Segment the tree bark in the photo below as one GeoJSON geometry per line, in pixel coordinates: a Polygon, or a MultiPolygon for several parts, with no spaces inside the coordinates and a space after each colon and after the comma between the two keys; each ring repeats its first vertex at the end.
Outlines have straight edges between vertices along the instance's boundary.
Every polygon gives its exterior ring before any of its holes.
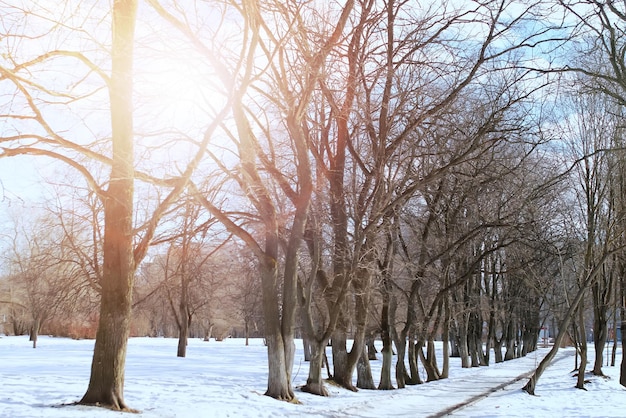
{"type": "Polygon", "coordinates": [[[578,326],[580,338],[579,345],[580,360],[580,364],[578,370],[577,382],[575,387],[578,389],[585,389],[585,375],[587,363],[587,354],[588,348],[587,343],[585,322],[584,311],[584,299],[580,304],[578,311],[578,326]]]}
{"type": "MultiPolygon", "coordinates": [[[[620,329],[622,336],[622,360],[620,364],[619,375],[619,384],[626,387],[626,357],[623,353],[624,347],[626,347],[626,282],[626,278],[622,273],[620,279],[621,284],[620,286],[621,290],[620,307],[620,329]]],[[[623,273],[625,269],[622,266],[621,269],[623,273]]],[[[617,332],[615,332],[615,339],[617,339],[617,332]]]]}
{"type": "Polygon", "coordinates": [[[183,310],[181,305],[181,325],[179,329],[178,343],[177,350],[177,357],[186,357],[187,342],[188,342],[189,327],[191,319],[187,312],[186,306],[184,310],[183,310]]]}
{"type": "Polygon", "coordinates": [[[29,339],[33,344],[33,348],[37,348],[37,343],[39,332],[39,330],[41,326],[40,320],[38,318],[33,321],[33,323],[30,332],[29,339]]]}
{"type": "Polygon", "coordinates": [[[286,353],[286,345],[294,341],[284,341],[281,329],[281,320],[277,290],[277,272],[278,237],[268,231],[266,238],[266,257],[262,259],[260,264],[263,294],[263,305],[265,324],[265,336],[267,344],[268,360],[268,387],[265,395],[281,400],[293,401],[295,398],[290,379],[291,372],[288,368],[288,361],[286,353]]]}
{"type": "Polygon", "coordinates": [[[337,328],[333,335],[332,340],[333,375],[333,381],[349,390],[356,391],[356,389],[352,384],[351,377],[351,373],[349,373],[348,356],[347,348],[346,333],[343,326],[337,328]]]}
{"type": "Polygon", "coordinates": [[[433,340],[430,340],[426,343],[427,347],[427,353],[425,356],[423,351],[423,347],[418,348],[418,353],[427,374],[427,382],[435,381],[440,379],[441,377],[436,360],[435,345],[433,340]]]}
{"type": "Polygon", "coordinates": [[[388,282],[388,278],[384,276],[381,290],[383,302],[381,314],[381,334],[383,345],[382,352],[381,350],[383,363],[382,362],[381,376],[378,389],[383,390],[388,390],[395,389],[392,384],[391,379],[391,367],[393,359],[392,341],[390,329],[390,294],[389,296],[390,286],[388,282]]]}
{"type": "Polygon", "coordinates": [[[449,377],[450,353],[450,343],[449,339],[450,323],[449,297],[447,295],[444,301],[444,319],[442,332],[443,354],[443,360],[442,369],[440,377],[444,379],[449,377]]]}
{"type": "Polygon", "coordinates": [[[352,382],[354,372],[365,343],[365,333],[367,322],[371,276],[366,268],[356,268],[355,277],[351,282],[354,287],[355,297],[354,295],[355,305],[354,318],[356,321],[356,329],[353,338],[353,343],[350,352],[347,352],[345,325],[338,328],[333,337],[332,344],[334,375],[333,380],[343,387],[349,390],[356,391],[357,389],[352,382]]]}
{"type": "Polygon", "coordinates": [[[461,362],[462,368],[469,368],[471,367],[469,351],[468,342],[468,313],[461,314],[462,322],[457,328],[459,345],[458,347],[459,355],[461,358],[461,362]]]}
{"type": "Polygon", "coordinates": [[[391,381],[391,367],[393,360],[393,353],[392,349],[391,344],[386,344],[388,345],[384,345],[381,351],[382,357],[383,362],[381,372],[381,378],[379,384],[378,389],[383,390],[390,390],[395,389],[391,381]]]}
{"type": "Polygon", "coordinates": [[[357,388],[362,389],[371,390],[376,389],[374,382],[370,364],[369,359],[367,346],[364,344],[362,348],[362,352],[357,363],[357,388]]]}
{"type": "Polygon", "coordinates": [[[301,391],[323,396],[329,396],[329,394],[323,383],[321,370],[322,370],[325,354],[325,350],[326,344],[323,342],[310,342],[310,349],[311,353],[310,358],[309,373],[306,384],[302,387],[301,391]]]}
{"type": "Polygon", "coordinates": [[[406,368],[405,362],[406,352],[406,340],[399,338],[395,338],[395,342],[397,354],[395,369],[396,384],[399,389],[405,388],[407,381],[408,374],[406,368]]]}
{"type": "Polygon", "coordinates": [[[410,337],[407,347],[410,376],[407,383],[412,385],[421,384],[423,383],[419,374],[418,365],[418,355],[417,351],[420,348],[416,344],[412,337],[410,337]]]}
{"type": "Polygon", "coordinates": [[[513,318],[509,318],[507,325],[506,332],[504,337],[506,350],[505,352],[504,361],[508,361],[515,358],[515,328],[513,318]]]}
{"type": "Polygon", "coordinates": [[[117,410],[128,410],[123,397],[124,371],[127,343],[130,330],[132,291],[135,269],[133,250],[133,187],[134,169],[133,165],[132,72],[133,47],[137,0],[116,0],[113,4],[113,41],[111,49],[112,65],[110,84],[110,99],[112,130],[112,167],[108,189],[104,197],[104,219],[103,266],[100,312],[88,389],[79,403],[105,406],[117,410]]]}
{"type": "MultiPolygon", "coordinates": [[[[592,373],[597,376],[605,376],[602,370],[604,354],[603,354],[608,335],[608,300],[604,300],[610,298],[610,294],[607,295],[608,289],[602,289],[597,282],[592,288],[594,308],[594,320],[593,335],[595,352],[594,365],[592,373]]],[[[613,285],[608,282],[607,287],[613,285]]]]}

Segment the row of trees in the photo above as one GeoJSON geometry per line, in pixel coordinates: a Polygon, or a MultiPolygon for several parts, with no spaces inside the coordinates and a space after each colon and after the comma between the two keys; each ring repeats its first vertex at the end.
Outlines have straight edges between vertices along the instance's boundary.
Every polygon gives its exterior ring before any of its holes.
{"type": "MultiPolygon", "coordinates": [[[[7,334],[21,335],[29,332],[35,347],[39,332],[74,338],[94,338],[97,321],[97,305],[100,288],[97,278],[99,266],[92,263],[91,257],[98,251],[97,224],[83,222],[89,218],[76,204],[72,211],[59,206],[42,208],[32,207],[19,209],[28,211],[28,216],[13,211],[15,229],[7,237],[7,251],[2,257],[5,273],[0,295],[4,316],[3,325],[7,334]]],[[[193,243],[187,234],[157,245],[154,252],[138,271],[133,290],[133,308],[132,335],[180,337],[181,344],[178,355],[184,358],[187,336],[221,339],[233,334],[240,336],[261,336],[262,318],[254,260],[228,239],[215,249],[206,235],[193,243]]],[[[91,205],[95,201],[85,202],[83,209],[98,210],[91,205]]],[[[182,212],[182,223],[189,222],[188,213],[182,212]]]]}
{"type": "MultiPolygon", "coordinates": [[[[124,362],[133,309],[155,322],[161,313],[149,310],[150,300],[166,301],[180,337],[178,354],[184,356],[191,320],[239,285],[246,330],[254,319],[257,296],[262,296],[264,336],[268,346],[268,396],[295,401],[292,380],[296,331],[299,325],[311,360],[305,391],[327,396],[321,375],[326,345],[332,341],[333,380],[348,389],[365,388],[376,388],[365,354],[371,337],[379,334],[383,342],[380,389],[393,389],[392,369],[397,387],[419,383],[418,360],[425,368],[428,381],[447,377],[450,356],[459,355],[465,367],[489,364],[492,347],[498,362],[534,351],[542,321],[551,316],[560,321],[556,347],[567,332],[584,337],[584,298],[591,289],[597,348],[603,346],[622,266],[621,129],[619,122],[622,79],[621,28],[623,13],[612,4],[585,3],[582,11],[563,2],[434,2],[429,6],[391,0],[194,2],[184,6],[168,1],[115,0],[110,9],[69,0],[62,10],[47,10],[47,2],[3,5],[2,38],[8,47],[0,62],[0,94],[7,99],[2,108],[1,157],[29,158],[35,155],[60,160],[82,176],[72,183],[71,202],[81,209],[56,212],[63,231],[51,252],[15,246],[14,273],[43,286],[48,265],[72,270],[50,272],[52,278],[73,278],[62,298],[79,298],[83,287],[101,298],[90,384],[81,402],[128,410],[123,398],[124,362]],[[579,48],[589,60],[577,67],[557,54],[579,48]],[[434,340],[445,341],[442,368],[436,362],[434,340]],[[38,258],[49,253],[63,264],[38,258]]],[[[582,388],[586,361],[585,337],[580,341],[582,388]]],[[[526,387],[531,393],[546,361],[526,387]]]]}

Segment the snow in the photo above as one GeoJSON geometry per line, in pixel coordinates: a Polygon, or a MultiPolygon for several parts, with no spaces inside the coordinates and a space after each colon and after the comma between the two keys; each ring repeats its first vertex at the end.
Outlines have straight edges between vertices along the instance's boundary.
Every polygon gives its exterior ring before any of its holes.
{"type": "MultiPolygon", "coordinates": [[[[125,401],[133,408],[140,410],[140,417],[279,417],[287,416],[326,417],[417,417],[434,415],[534,369],[548,349],[544,348],[524,358],[480,368],[460,369],[460,359],[452,359],[450,378],[400,390],[351,392],[327,384],[332,397],[324,398],[297,391],[300,405],[277,401],[263,395],[267,383],[266,348],[261,340],[254,340],[246,347],[243,340],[229,339],[221,342],[190,339],[187,358],[176,358],[177,340],[160,338],[132,338],[129,342],[125,386],[125,401]]],[[[0,342],[0,417],[108,418],[134,415],[92,407],[70,405],[82,396],[88,383],[93,341],[40,337],[37,349],[33,349],[27,337],[1,337],[0,342]]],[[[575,379],[571,372],[574,366],[574,349],[562,349],[553,363],[539,380],[534,398],[521,390],[526,378],[497,391],[452,414],[456,417],[537,417],[558,416],[623,417],[626,403],[626,390],[619,385],[619,367],[604,367],[608,379],[590,376],[586,391],[574,389],[575,379]]],[[[305,384],[309,364],[303,361],[302,347],[299,343],[293,373],[296,386],[305,384]]],[[[375,380],[379,377],[381,359],[371,363],[375,380]]],[[[618,350],[618,365],[622,350],[618,350]]]]}

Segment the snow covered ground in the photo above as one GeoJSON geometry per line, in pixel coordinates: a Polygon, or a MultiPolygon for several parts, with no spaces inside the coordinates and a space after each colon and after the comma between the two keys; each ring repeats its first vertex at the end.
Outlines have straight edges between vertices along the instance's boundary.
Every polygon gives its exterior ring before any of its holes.
{"type": "MultiPolygon", "coordinates": [[[[247,348],[243,340],[231,339],[222,342],[190,340],[187,359],[175,357],[177,340],[157,338],[132,338],[129,343],[126,372],[125,399],[130,406],[141,411],[140,417],[277,417],[290,416],[325,417],[419,417],[433,415],[488,389],[533,369],[547,351],[543,349],[524,358],[488,367],[461,369],[459,359],[452,359],[451,377],[445,380],[392,391],[361,391],[354,393],[330,385],[331,398],[323,398],[299,392],[300,406],[276,401],[262,395],[266,387],[266,349],[260,340],[253,340],[247,348]]],[[[84,392],[88,382],[93,341],[40,337],[37,349],[32,349],[27,337],[1,337],[0,342],[0,417],[108,418],[132,415],[91,407],[64,405],[78,400],[84,392]]],[[[520,390],[526,379],[505,388],[453,414],[459,417],[622,417],[626,415],[626,390],[619,385],[619,367],[605,367],[609,379],[592,377],[587,391],[574,389],[575,380],[571,372],[574,365],[574,349],[561,350],[556,360],[539,381],[535,398],[520,390]]],[[[295,385],[302,385],[306,381],[308,364],[304,362],[300,345],[294,369],[295,385]]],[[[371,362],[375,380],[379,375],[381,360],[371,362]]]]}

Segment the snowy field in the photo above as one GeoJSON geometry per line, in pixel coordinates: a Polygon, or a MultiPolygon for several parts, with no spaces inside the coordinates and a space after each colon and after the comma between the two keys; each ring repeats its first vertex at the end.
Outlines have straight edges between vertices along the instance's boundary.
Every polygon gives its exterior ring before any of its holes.
{"type": "MultiPolygon", "coordinates": [[[[393,391],[361,391],[354,393],[329,385],[331,398],[323,398],[297,391],[299,405],[276,401],[262,395],[266,387],[266,349],[260,340],[251,340],[251,345],[246,347],[243,340],[231,339],[221,342],[190,339],[187,358],[175,357],[177,341],[173,339],[134,338],[129,341],[126,374],[125,398],[130,407],[141,410],[140,417],[280,417],[288,416],[327,417],[420,417],[436,414],[500,383],[532,370],[548,350],[542,349],[525,358],[487,367],[461,370],[459,359],[453,359],[449,379],[393,391]]],[[[84,392],[88,382],[93,341],[40,337],[37,349],[33,349],[27,337],[1,337],[0,342],[0,417],[108,418],[135,415],[82,406],[63,406],[78,400],[84,392]]],[[[507,387],[453,414],[458,417],[625,417],[626,391],[618,383],[619,367],[605,367],[609,379],[589,377],[588,391],[574,390],[575,379],[570,372],[574,365],[573,349],[561,350],[556,360],[540,380],[534,398],[520,390],[526,380],[507,387]]],[[[308,364],[304,362],[300,345],[294,369],[295,385],[302,385],[306,381],[308,364]]],[[[372,361],[373,376],[378,379],[381,361],[372,361]]]]}

